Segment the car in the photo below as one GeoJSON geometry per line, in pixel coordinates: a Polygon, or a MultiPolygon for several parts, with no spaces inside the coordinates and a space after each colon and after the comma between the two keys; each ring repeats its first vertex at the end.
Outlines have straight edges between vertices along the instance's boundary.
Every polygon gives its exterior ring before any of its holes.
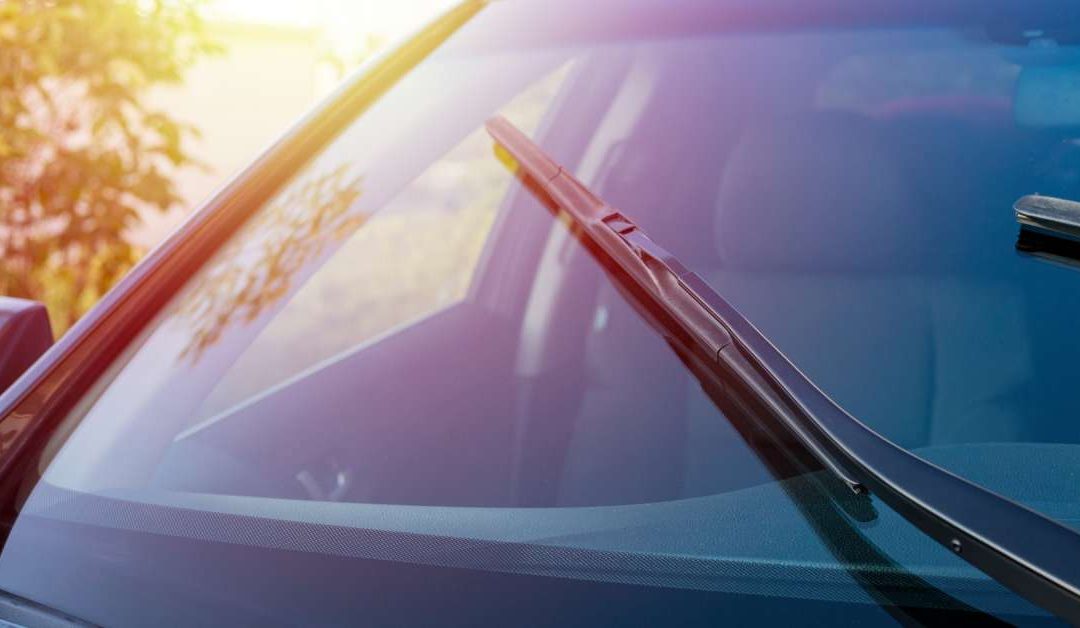
{"type": "Polygon", "coordinates": [[[18,625],[700,625],[1055,624],[1080,621],[1080,423],[1077,419],[1080,291],[1080,7],[1064,1],[666,0],[465,0],[362,69],[212,198],[55,344],[40,305],[0,299],[0,491],[4,528],[0,568],[0,619],[18,625]]]}

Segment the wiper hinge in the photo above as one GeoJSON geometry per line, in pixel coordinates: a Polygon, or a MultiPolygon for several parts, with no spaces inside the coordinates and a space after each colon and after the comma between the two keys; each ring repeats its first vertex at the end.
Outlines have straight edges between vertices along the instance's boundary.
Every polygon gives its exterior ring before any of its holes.
{"type": "Polygon", "coordinates": [[[497,117],[486,122],[500,158],[533,181],[564,214],[573,227],[611,259],[626,280],[640,291],[690,340],[690,346],[717,368],[717,375],[737,378],[820,463],[858,494],[869,490],[937,541],[1021,595],[1069,620],[1080,622],[1080,534],[1040,514],[941,469],[884,438],[840,408],[709,285],[645,235],[632,221],[606,204],[504,118],[497,117]]]}

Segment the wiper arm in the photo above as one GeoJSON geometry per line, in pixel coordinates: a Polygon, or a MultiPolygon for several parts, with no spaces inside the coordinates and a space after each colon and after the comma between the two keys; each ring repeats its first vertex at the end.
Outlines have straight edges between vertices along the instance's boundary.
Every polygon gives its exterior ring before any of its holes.
{"type": "Polygon", "coordinates": [[[1040,514],[937,467],[879,435],[835,404],[708,284],[656,244],[630,220],[604,202],[504,118],[495,117],[486,126],[503,158],[519,169],[546,195],[584,239],[596,245],[653,306],[665,314],[675,333],[688,340],[693,350],[716,374],[750,392],[814,458],[856,493],[870,491],[930,536],[1020,595],[1071,621],[1080,622],[1080,534],[1040,514]]]}

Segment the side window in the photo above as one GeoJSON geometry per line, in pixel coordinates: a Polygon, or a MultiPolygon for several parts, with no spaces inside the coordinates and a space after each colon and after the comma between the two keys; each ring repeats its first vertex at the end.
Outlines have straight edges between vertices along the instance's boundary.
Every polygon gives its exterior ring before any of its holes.
{"type": "MultiPolygon", "coordinates": [[[[341,353],[465,299],[481,253],[512,178],[491,155],[491,141],[482,128],[472,132],[373,213],[351,211],[349,207],[365,194],[365,178],[351,175],[347,163],[318,178],[295,185],[260,217],[253,228],[267,233],[255,254],[263,258],[254,264],[243,256],[230,257],[212,268],[185,308],[200,319],[193,352],[200,351],[198,341],[212,342],[219,332],[214,327],[260,316],[263,310],[280,308],[216,386],[197,413],[200,418],[211,416],[341,353]],[[306,280],[292,271],[320,256],[328,259],[306,280]],[[296,281],[302,283],[293,295],[284,295],[296,281]]],[[[569,70],[566,65],[533,84],[500,110],[531,131],[537,127],[569,70]]]]}

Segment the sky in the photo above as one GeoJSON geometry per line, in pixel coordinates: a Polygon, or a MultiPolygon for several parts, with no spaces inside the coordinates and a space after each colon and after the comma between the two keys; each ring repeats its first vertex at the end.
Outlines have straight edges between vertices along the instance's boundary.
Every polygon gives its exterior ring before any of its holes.
{"type": "Polygon", "coordinates": [[[212,0],[209,9],[210,17],[251,23],[276,24],[319,28],[329,43],[339,50],[346,53],[366,35],[373,34],[393,40],[405,35],[452,4],[452,0],[212,0]]]}
{"type": "Polygon", "coordinates": [[[188,168],[173,175],[183,203],[166,214],[148,213],[133,234],[135,242],[146,249],[155,245],[177,227],[184,218],[334,88],[341,78],[325,62],[326,51],[352,66],[371,51],[372,39],[385,44],[401,39],[453,4],[452,0],[209,0],[205,16],[211,24],[227,24],[229,28],[213,30],[216,38],[225,48],[224,54],[204,60],[188,71],[182,84],[155,90],[153,104],[201,130],[201,136],[188,142],[188,150],[209,168],[204,170],[188,168]]]}

